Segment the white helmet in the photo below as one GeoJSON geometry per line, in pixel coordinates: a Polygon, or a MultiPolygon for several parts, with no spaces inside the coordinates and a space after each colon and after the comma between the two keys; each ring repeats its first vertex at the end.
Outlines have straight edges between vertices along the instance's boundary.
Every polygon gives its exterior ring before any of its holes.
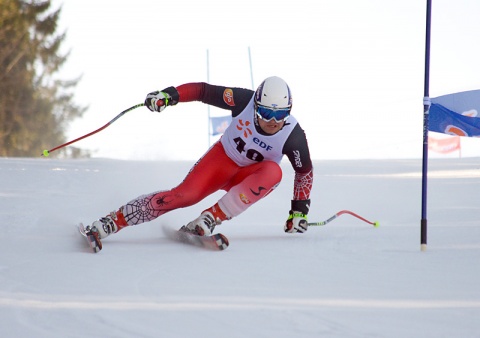
{"type": "Polygon", "coordinates": [[[256,91],[254,100],[255,104],[255,111],[258,116],[264,120],[269,121],[274,119],[278,122],[285,120],[290,114],[292,103],[292,98],[289,86],[287,84],[284,80],[279,77],[274,76],[266,79],[262,82],[256,91]]]}

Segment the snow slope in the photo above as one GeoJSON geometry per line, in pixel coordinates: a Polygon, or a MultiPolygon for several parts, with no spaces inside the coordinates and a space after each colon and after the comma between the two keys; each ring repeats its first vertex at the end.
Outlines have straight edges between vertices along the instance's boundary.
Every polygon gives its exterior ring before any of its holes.
{"type": "Polygon", "coordinates": [[[292,189],[293,172],[285,163],[283,183],[268,197],[237,218],[223,224],[217,229],[230,238],[230,247],[224,252],[213,252],[172,242],[163,235],[162,226],[178,227],[195,217],[222,194],[217,193],[195,206],[167,214],[153,222],[126,229],[104,241],[104,249],[98,254],[89,253],[75,228],[77,222],[90,222],[139,195],[172,187],[182,181],[193,162],[134,162],[99,159],[73,160],[2,158],[0,164],[0,337],[380,337],[480,337],[480,223],[479,218],[480,158],[431,160],[429,165],[428,208],[428,250],[420,252],[421,184],[421,160],[329,161],[317,162],[310,221],[324,220],[339,210],[349,209],[369,219],[380,221],[380,228],[375,228],[348,215],[342,216],[324,227],[313,227],[304,235],[283,234],[283,223],[288,213],[292,189]]]}

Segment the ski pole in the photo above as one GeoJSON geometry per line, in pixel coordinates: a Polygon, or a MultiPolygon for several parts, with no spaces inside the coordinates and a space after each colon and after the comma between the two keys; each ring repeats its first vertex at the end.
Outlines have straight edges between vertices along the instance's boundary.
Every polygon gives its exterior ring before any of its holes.
{"type": "Polygon", "coordinates": [[[43,156],[48,157],[50,153],[54,151],[69,145],[83,139],[93,135],[101,131],[109,126],[122,116],[128,112],[142,106],[144,106],[144,102],[133,106],[123,111],[110,121],[106,124],[100,128],[83,136],[80,137],[66,143],[58,146],[49,150],[44,150],[42,154],[40,155],[43,156]]]}
{"type": "Polygon", "coordinates": [[[344,214],[349,214],[365,222],[374,226],[374,227],[378,227],[380,222],[376,221],[372,222],[360,216],[355,213],[348,210],[341,210],[326,220],[321,222],[316,222],[308,223],[308,226],[321,226],[325,225],[340,216],[344,214]]]}

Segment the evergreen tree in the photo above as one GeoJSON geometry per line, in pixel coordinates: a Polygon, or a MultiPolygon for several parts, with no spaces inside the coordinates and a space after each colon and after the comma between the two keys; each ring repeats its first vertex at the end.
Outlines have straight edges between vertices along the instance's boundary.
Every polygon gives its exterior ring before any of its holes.
{"type": "MultiPolygon", "coordinates": [[[[73,101],[72,91],[80,79],[66,81],[56,79],[55,75],[67,59],[68,55],[60,55],[59,50],[66,34],[56,34],[57,22],[62,8],[50,12],[51,1],[0,0],[0,156],[39,156],[43,149],[49,149],[54,146],[65,143],[65,128],[75,118],[81,117],[86,108],[76,105],[73,101]]],[[[59,155],[89,156],[87,152],[78,151],[68,154],[65,149],[54,154],[59,155]]]]}

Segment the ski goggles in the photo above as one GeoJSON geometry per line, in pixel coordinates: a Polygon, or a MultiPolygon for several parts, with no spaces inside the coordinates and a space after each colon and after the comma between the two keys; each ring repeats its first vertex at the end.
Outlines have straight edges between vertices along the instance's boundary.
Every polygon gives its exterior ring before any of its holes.
{"type": "Polygon", "coordinates": [[[290,115],[291,108],[280,108],[276,109],[256,104],[256,108],[255,111],[258,117],[263,120],[267,122],[269,122],[273,120],[278,123],[286,120],[290,115]]]}

